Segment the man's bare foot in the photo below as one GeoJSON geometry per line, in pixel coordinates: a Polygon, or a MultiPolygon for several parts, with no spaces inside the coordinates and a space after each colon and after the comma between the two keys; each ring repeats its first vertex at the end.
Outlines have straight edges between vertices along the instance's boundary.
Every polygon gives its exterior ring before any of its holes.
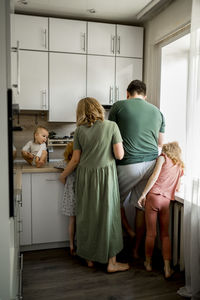
{"type": "Polygon", "coordinates": [[[144,265],[147,271],[152,271],[152,269],[151,262],[146,261],[145,260],[144,265]]]}
{"type": "Polygon", "coordinates": [[[86,260],[88,267],[90,268],[94,267],[94,263],[92,261],[86,260]]]}
{"type": "Polygon", "coordinates": [[[124,271],[126,271],[131,267],[126,263],[121,263],[117,262],[114,264],[108,264],[107,271],[108,273],[112,273],[124,271]]]}

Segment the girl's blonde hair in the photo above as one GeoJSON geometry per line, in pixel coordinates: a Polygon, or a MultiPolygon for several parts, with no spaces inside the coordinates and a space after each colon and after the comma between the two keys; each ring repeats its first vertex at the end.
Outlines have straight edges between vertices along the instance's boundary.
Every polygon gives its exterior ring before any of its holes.
{"type": "Polygon", "coordinates": [[[90,97],[86,97],[86,98],[81,99],[78,104],[76,114],[77,122],[77,126],[84,125],[86,124],[87,125],[90,127],[98,120],[104,121],[104,109],[100,103],[94,98],[90,97]]]}
{"type": "Polygon", "coordinates": [[[71,160],[73,152],[73,142],[69,142],[66,147],[64,153],[64,155],[65,161],[69,162],[71,160]]]}
{"type": "Polygon", "coordinates": [[[162,152],[166,154],[172,161],[174,165],[176,164],[180,165],[183,170],[184,168],[184,164],[181,158],[181,149],[178,143],[179,142],[173,142],[165,144],[164,144],[162,148],[162,152]]]}
{"type": "Polygon", "coordinates": [[[46,127],[39,125],[35,128],[33,135],[34,141],[35,143],[35,134],[42,129],[46,130],[48,133],[48,129],[46,127]]]}

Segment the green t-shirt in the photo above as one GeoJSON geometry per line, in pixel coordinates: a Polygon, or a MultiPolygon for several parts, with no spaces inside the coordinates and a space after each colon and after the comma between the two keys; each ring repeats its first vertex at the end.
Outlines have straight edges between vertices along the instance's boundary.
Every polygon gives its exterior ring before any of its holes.
{"type": "Polygon", "coordinates": [[[121,165],[125,165],[135,163],[154,160],[158,155],[158,142],[159,132],[164,133],[165,129],[165,123],[163,115],[157,107],[149,103],[145,100],[138,98],[131,98],[131,99],[119,101],[113,104],[109,114],[109,120],[114,121],[117,123],[120,130],[122,136],[125,153],[124,158],[120,161],[116,162],[121,165]]]}

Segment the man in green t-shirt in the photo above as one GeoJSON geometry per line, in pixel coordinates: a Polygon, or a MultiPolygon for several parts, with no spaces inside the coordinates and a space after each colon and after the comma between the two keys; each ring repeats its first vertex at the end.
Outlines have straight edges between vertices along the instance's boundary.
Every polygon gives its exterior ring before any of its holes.
{"type": "Polygon", "coordinates": [[[146,87],[145,83],[139,80],[134,80],[129,85],[127,89],[127,100],[119,101],[113,104],[109,114],[109,120],[114,121],[117,123],[122,136],[125,153],[124,158],[117,162],[117,166],[120,192],[121,202],[121,208],[122,222],[129,235],[133,237],[135,234],[127,221],[123,204],[126,198],[130,195],[130,201],[133,202],[136,209],[136,220],[135,224],[136,236],[136,240],[134,252],[134,256],[137,257],[140,243],[143,237],[145,230],[144,211],[139,208],[137,202],[153,170],[158,153],[158,146],[162,147],[163,135],[165,128],[165,123],[163,115],[157,107],[151,104],[146,101],[146,87]]]}

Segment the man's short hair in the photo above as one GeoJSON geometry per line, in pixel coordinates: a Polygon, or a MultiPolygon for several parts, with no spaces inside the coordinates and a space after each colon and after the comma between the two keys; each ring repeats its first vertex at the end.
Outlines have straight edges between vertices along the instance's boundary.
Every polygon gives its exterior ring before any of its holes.
{"type": "Polygon", "coordinates": [[[140,95],[143,94],[141,95],[146,96],[146,84],[143,82],[139,80],[133,80],[128,86],[127,91],[132,97],[135,93],[135,92],[140,95]]]}

